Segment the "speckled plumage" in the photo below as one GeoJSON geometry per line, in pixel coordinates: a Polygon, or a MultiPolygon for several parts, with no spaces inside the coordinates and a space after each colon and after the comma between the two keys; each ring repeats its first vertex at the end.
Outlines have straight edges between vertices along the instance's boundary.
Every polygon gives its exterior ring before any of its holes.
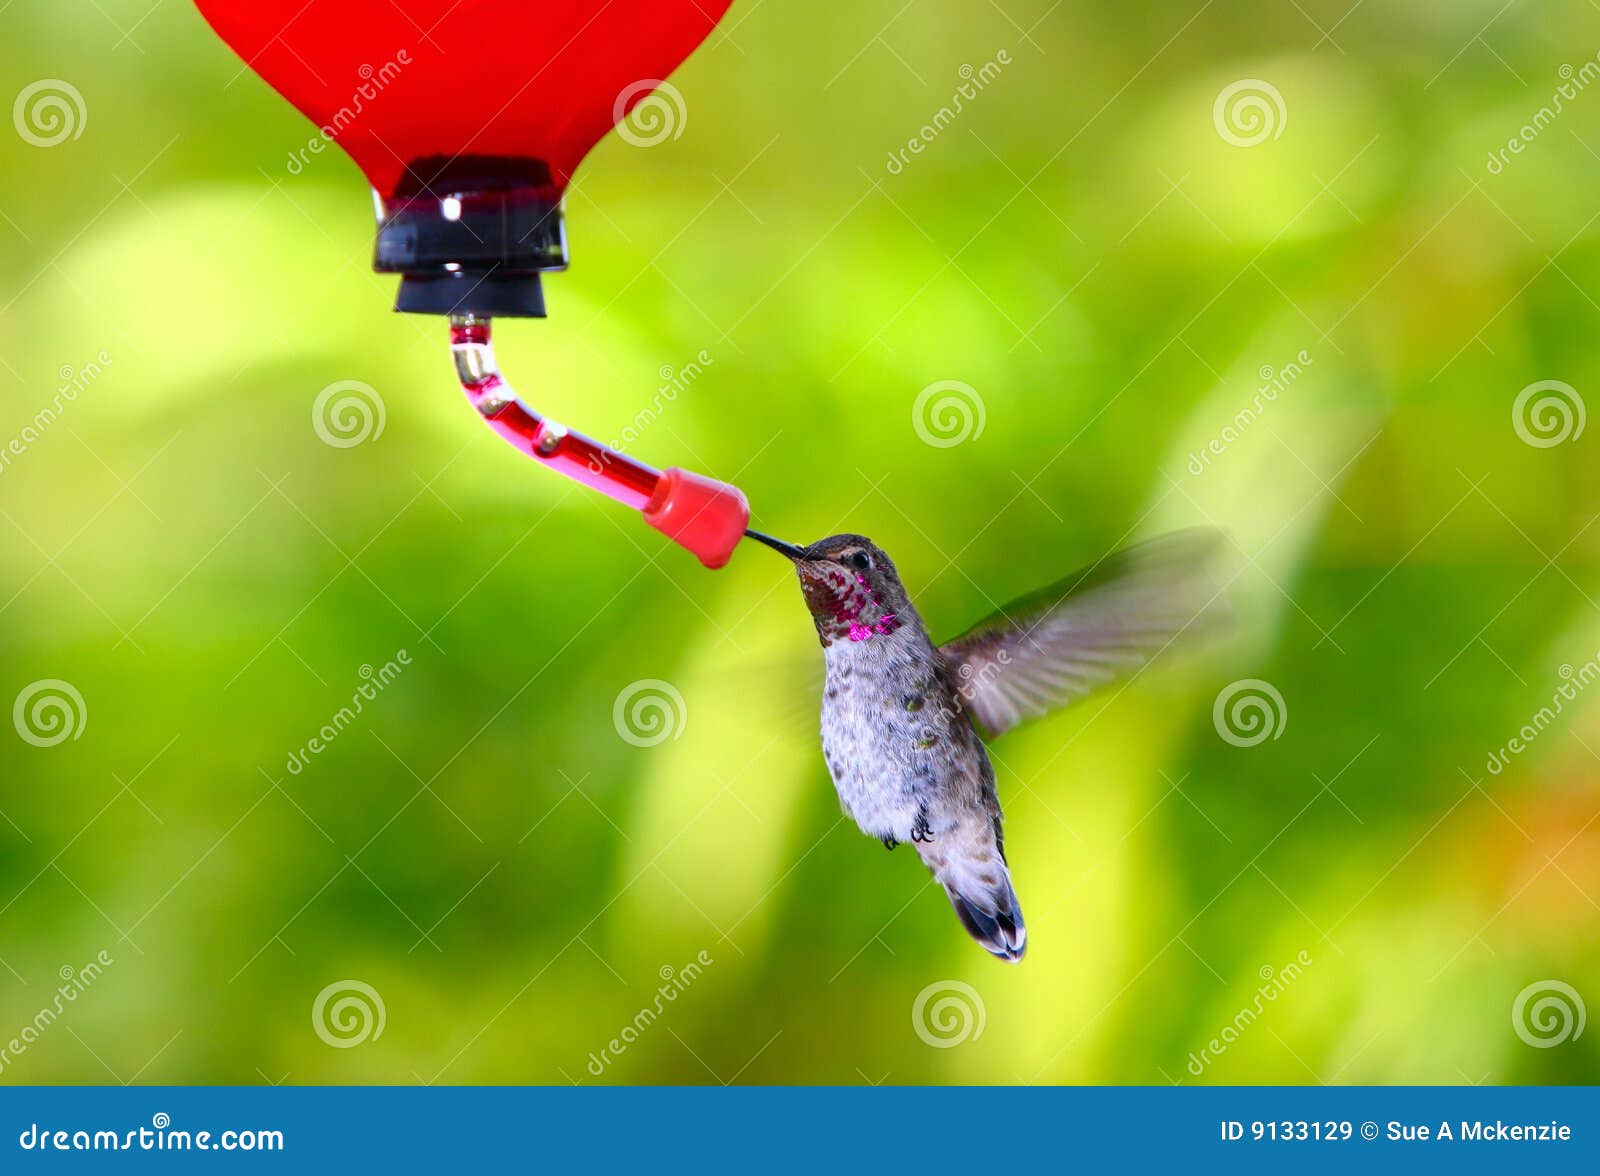
{"type": "Polygon", "coordinates": [[[821,725],[824,756],[845,814],[891,849],[910,842],[937,879],[969,934],[995,956],[1016,963],[1026,950],[1027,935],[1003,847],[1002,817],[991,763],[975,722],[992,736],[1081,695],[1175,639],[1192,624],[1195,581],[1214,546],[1214,533],[1193,531],[1169,535],[1119,553],[991,618],[945,646],[934,646],[889,557],[862,535],[836,535],[803,548],[756,536],[792,558],[824,652],[826,670],[821,725]]]}
{"type": "Polygon", "coordinates": [[[834,642],[825,649],[826,676],[821,725],[824,754],[845,810],[869,835],[907,842],[920,816],[937,833],[948,825],[936,801],[939,788],[947,786],[973,800],[992,790],[992,774],[979,771],[971,760],[983,754],[975,732],[945,680],[934,649],[919,625],[905,625],[889,636],[865,641],[834,642]]]}
{"type": "Polygon", "coordinates": [[[994,955],[1017,961],[1025,949],[1025,928],[1001,848],[1001,816],[991,761],[968,715],[946,659],[932,643],[889,558],[862,536],[838,536],[807,549],[816,559],[796,565],[823,645],[826,673],[820,725],[824,756],[845,813],[864,831],[890,847],[910,842],[944,888],[965,925],[994,955]],[[871,564],[861,569],[850,564],[851,556],[864,556],[871,564]]]}

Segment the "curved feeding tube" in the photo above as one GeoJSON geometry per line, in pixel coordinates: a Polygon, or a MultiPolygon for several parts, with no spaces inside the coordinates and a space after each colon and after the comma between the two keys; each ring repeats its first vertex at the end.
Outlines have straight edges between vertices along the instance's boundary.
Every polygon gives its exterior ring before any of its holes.
{"type": "Polygon", "coordinates": [[[491,343],[489,318],[457,314],[450,319],[451,349],[457,373],[467,398],[495,432],[521,452],[579,482],[643,513],[645,522],[694,554],[708,569],[724,567],[746,529],[750,512],[744,495],[737,487],[676,468],[657,470],[544,417],[521,402],[498,371],[491,343]]]}

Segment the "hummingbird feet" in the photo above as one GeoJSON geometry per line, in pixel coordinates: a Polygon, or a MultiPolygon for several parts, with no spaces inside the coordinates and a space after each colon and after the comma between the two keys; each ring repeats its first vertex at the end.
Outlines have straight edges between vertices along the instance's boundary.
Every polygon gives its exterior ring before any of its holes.
{"type": "Polygon", "coordinates": [[[886,849],[892,851],[900,844],[893,834],[886,834],[881,836],[880,840],[886,849]]]}
{"type": "Polygon", "coordinates": [[[932,842],[934,837],[928,823],[925,809],[919,808],[918,812],[913,825],[911,834],[913,842],[924,843],[932,842]]]}

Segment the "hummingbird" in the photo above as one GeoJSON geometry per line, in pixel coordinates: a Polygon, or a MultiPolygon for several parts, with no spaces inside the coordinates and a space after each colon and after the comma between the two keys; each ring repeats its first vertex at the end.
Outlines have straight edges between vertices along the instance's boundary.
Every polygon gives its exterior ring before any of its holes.
{"type": "Polygon", "coordinates": [[[942,646],[934,644],[891,559],[879,546],[860,534],[836,534],[802,547],[750,529],[746,534],[792,560],[823,651],[825,670],[820,722],[824,758],[845,815],[890,850],[909,842],[943,889],[966,932],[996,958],[1016,964],[1027,950],[1027,930],[1008,864],[994,771],[983,741],[1082,697],[1095,687],[1141,665],[1194,625],[1217,533],[1199,529],[1175,532],[1123,549],[998,611],[942,646]]]}

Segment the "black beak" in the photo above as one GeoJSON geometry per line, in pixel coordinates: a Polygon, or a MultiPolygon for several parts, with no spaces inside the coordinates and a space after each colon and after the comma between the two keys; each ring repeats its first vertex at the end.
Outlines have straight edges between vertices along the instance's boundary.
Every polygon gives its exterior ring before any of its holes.
{"type": "Polygon", "coordinates": [[[752,529],[747,529],[745,535],[769,547],[790,559],[797,562],[805,557],[805,548],[786,542],[752,529]]]}

